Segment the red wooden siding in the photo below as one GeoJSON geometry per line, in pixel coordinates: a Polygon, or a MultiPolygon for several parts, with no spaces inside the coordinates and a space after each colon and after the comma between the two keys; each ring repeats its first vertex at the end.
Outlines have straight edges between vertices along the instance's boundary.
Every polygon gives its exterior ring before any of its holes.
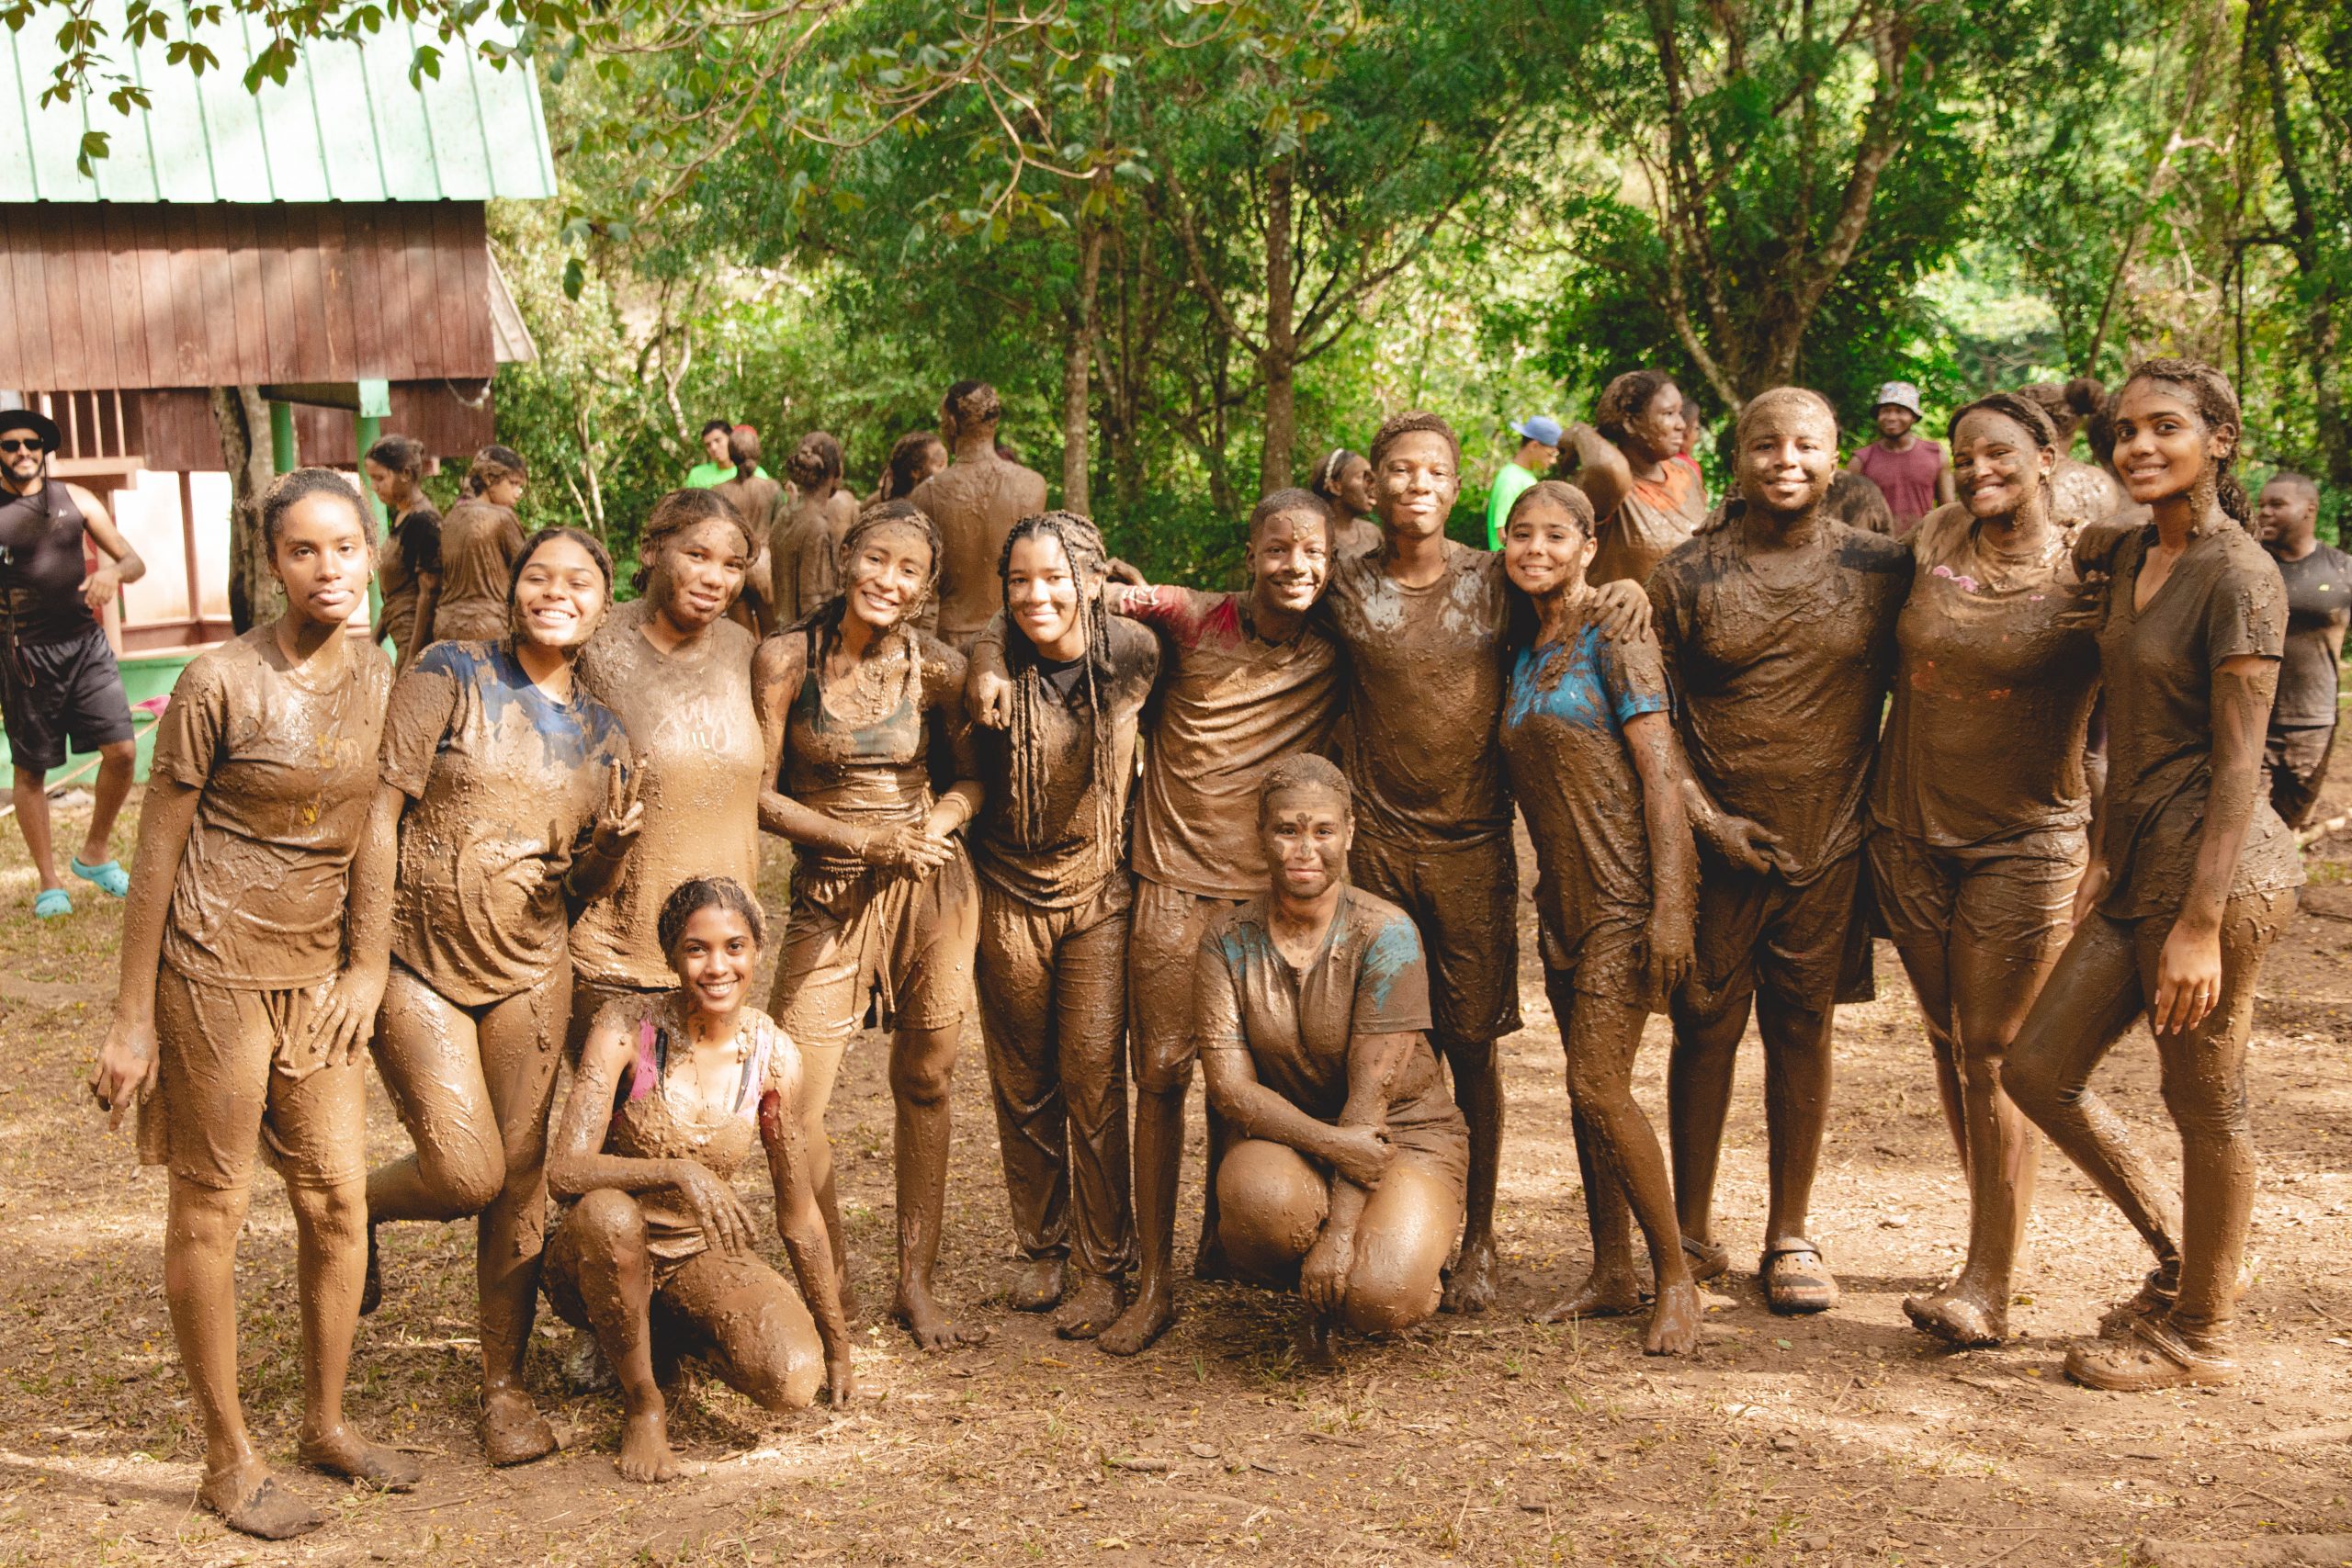
{"type": "MultiPolygon", "coordinates": [[[[492,401],[481,382],[449,384],[438,381],[391,384],[390,415],[381,422],[384,434],[408,434],[423,442],[430,455],[445,459],[465,458],[495,439],[492,401]]],[[[213,471],[224,467],[217,428],[206,393],[175,390],[147,392],[137,399],[133,424],[142,444],[136,453],[153,469],[213,471]]],[[[344,411],[297,406],[295,415],[298,458],[304,464],[351,467],[357,463],[354,416],[344,411]]]]}
{"type": "Polygon", "coordinates": [[[45,389],[151,389],[490,377],[495,369],[489,307],[483,207],[477,202],[187,206],[177,204],[0,204],[0,387],[45,389]]]}

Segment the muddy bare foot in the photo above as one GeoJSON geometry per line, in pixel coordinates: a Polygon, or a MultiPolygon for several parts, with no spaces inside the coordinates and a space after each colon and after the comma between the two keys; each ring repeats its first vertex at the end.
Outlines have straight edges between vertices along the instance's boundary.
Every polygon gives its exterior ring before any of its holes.
{"type": "Polygon", "coordinates": [[[1342,1364],[1337,1348],[1335,1325],[1330,1317],[1321,1313],[1313,1313],[1299,1325],[1295,1340],[1298,1355],[1304,1364],[1320,1370],[1336,1370],[1342,1364]]]}
{"type": "Polygon", "coordinates": [[[1019,1269],[1008,1292],[1008,1303],[1013,1310],[1033,1313],[1047,1311],[1061,1302],[1067,1287],[1068,1270],[1067,1259],[1055,1258],[1028,1260],[1019,1269]]]}
{"type": "Polygon", "coordinates": [[[1492,1303],[1496,1292],[1498,1270],[1494,1246],[1490,1238],[1482,1238],[1476,1242],[1465,1245],[1453,1270],[1447,1275],[1442,1303],[1442,1311],[1459,1314],[1484,1313],[1492,1303]]]}
{"type": "Polygon", "coordinates": [[[553,1430],[524,1391],[518,1388],[486,1391],[478,1427],[486,1459],[494,1467],[505,1467],[532,1462],[555,1452],[558,1446],[553,1430]]]}
{"type": "Polygon", "coordinates": [[[983,1328],[958,1328],[936,1303],[928,1290],[908,1281],[900,1285],[893,1308],[893,1317],[906,1327],[919,1347],[927,1350],[945,1350],[985,1342],[989,1332],[983,1328]]]}
{"type": "Polygon", "coordinates": [[[666,1408],[658,1402],[648,1410],[626,1413],[616,1466],[624,1478],[647,1484],[675,1480],[682,1470],[666,1437],[666,1408]]]}
{"type": "Polygon", "coordinates": [[[284,1540],[317,1530],[329,1522],[328,1516],[311,1507],[286,1487],[257,1460],[241,1469],[208,1478],[198,1492],[198,1502],[220,1517],[230,1529],[262,1540],[284,1540]]]}
{"type": "Polygon", "coordinates": [[[1098,1348],[1111,1355],[1135,1356],[1154,1342],[1175,1320],[1171,1298],[1164,1294],[1142,1296],[1127,1309],[1094,1340],[1098,1348]]]}
{"type": "Polygon", "coordinates": [[[1596,1274],[1588,1278],[1583,1284],[1549,1308],[1536,1314],[1534,1320],[1541,1323],[1560,1323],[1577,1318],[1625,1316],[1640,1312],[1645,1299],[1638,1278],[1630,1273],[1620,1274],[1613,1271],[1606,1276],[1596,1274]]]}
{"type": "Polygon", "coordinates": [[[1054,1319],[1055,1333],[1066,1339],[1087,1339],[1098,1337],[1117,1318],[1126,1301],[1116,1280],[1083,1275],[1074,1294],[1068,1296],[1054,1319]]]}
{"type": "Polygon", "coordinates": [[[1698,1350],[1702,1315],[1696,1285],[1687,1281],[1660,1289],[1645,1333],[1644,1350],[1646,1355],[1689,1355],[1698,1350]]]}
{"type": "Polygon", "coordinates": [[[1958,1348],[1995,1348],[2007,1337],[2007,1312],[2004,1305],[1984,1300],[1979,1293],[1958,1285],[1936,1295],[1905,1297],[1901,1306],[1916,1328],[1932,1337],[1958,1348]]]}
{"type": "Polygon", "coordinates": [[[371,1488],[395,1492],[409,1492],[422,1477],[422,1468],[413,1457],[390,1448],[368,1442],[346,1426],[322,1437],[305,1437],[300,1445],[299,1457],[305,1465],[371,1488]]]}

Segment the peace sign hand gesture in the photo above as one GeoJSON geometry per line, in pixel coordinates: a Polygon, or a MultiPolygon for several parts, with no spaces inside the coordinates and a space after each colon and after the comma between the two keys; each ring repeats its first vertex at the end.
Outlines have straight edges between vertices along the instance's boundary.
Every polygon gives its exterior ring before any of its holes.
{"type": "Polygon", "coordinates": [[[608,860],[618,860],[626,854],[643,826],[643,807],[638,796],[639,771],[632,773],[616,759],[611,762],[607,798],[594,826],[592,842],[594,852],[608,860]]]}

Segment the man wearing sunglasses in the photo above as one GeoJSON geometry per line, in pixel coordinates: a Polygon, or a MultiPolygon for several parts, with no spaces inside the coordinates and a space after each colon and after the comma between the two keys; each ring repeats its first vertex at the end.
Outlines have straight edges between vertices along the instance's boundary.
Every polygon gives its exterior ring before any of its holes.
{"type": "Polygon", "coordinates": [[[35,410],[0,410],[0,710],[14,768],[12,802],[40,880],[33,912],[41,919],[68,914],[73,904],[55,866],[46,786],[48,773],[63,765],[70,746],[100,755],[89,831],[69,863],[74,874],[119,899],[130,880],[107,843],[133,778],[135,749],[131,721],[115,658],[99,618],[123,585],[144,575],[144,564],[90,491],[50,477],[46,458],[61,441],[57,424],[35,410]],[[85,564],[85,536],[100,554],[95,571],[85,564]]]}

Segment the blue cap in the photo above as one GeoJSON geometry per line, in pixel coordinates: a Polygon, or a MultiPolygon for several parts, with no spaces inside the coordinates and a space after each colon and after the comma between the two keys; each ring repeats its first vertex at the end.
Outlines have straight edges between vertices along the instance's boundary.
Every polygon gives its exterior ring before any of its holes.
{"type": "Polygon", "coordinates": [[[1521,422],[1512,422],[1510,427],[1515,434],[1544,446],[1557,447],[1561,444],[1564,433],[1559,422],[1549,416],[1536,415],[1521,422]]]}

